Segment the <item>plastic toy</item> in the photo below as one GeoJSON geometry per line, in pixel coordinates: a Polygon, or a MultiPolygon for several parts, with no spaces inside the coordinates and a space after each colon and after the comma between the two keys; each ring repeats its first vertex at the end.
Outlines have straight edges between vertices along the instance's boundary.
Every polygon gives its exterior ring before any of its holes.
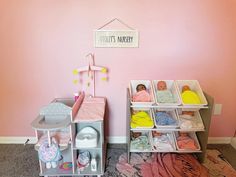
{"type": "Polygon", "coordinates": [[[72,162],[64,162],[60,167],[60,169],[66,170],[70,170],[72,167],[72,162]]]}
{"type": "Polygon", "coordinates": [[[82,129],[78,132],[78,133],[76,137],[76,147],[79,148],[87,148],[96,147],[97,145],[98,140],[98,136],[97,132],[94,128],[90,127],[86,127],[82,129]]]}

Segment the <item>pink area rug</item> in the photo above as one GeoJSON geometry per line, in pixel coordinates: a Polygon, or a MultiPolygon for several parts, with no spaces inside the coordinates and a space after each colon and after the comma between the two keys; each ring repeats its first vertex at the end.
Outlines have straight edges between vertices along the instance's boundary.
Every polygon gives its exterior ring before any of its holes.
{"type": "Polygon", "coordinates": [[[119,172],[119,176],[128,177],[236,177],[236,172],[230,165],[230,164],[220,158],[219,156],[221,153],[216,150],[207,150],[206,160],[205,160],[204,164],[200,164],[194,156],[190,154],[163,153],[131,153],[130,162],[131,163],[127,163],[127,153],[120,155],[118,163],[116,164],[116,168],[119,172]]]}

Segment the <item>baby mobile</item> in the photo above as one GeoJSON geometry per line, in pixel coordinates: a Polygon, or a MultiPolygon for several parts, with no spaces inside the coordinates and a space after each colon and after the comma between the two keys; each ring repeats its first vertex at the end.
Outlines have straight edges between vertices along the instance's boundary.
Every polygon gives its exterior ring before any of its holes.
{"type": "Polygon", "coordinates": [[[108,81],[108,74],[107,76],[108,71],[106,67],[96,66],[95,63],[94,58],[94,54],[90,53],[86,55],[86,60],[89,56],[89,64],[86,66],[80,67],[74,70],[73,69],[73,74],[76,75],[78,75],[78,78],[73,80],[73,83],[76,84],[80,83],[83,84],[84,82],[83,80],[85,77],[86,81],[86,87],[91,87],[92,84],[93,89],[92,87],[93,92],[92,96],[95,97],[95,76],[96,72],[99,72],[103,74],[103,77],[100,79],[103,81],[108,81]],[[83,74],[84,74],[88,75],[84,77],[83,74]]]}

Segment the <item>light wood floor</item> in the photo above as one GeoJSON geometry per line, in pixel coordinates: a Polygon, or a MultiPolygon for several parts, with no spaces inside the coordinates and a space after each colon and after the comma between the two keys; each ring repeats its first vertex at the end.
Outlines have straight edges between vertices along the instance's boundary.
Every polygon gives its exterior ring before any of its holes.
{"type": "Polygon", "coordinates": [[[207,149],[216,149],[222,153],[224,157],[232,166],[236,171],[236,149],[232,148],[234,147],[229,144],[208,144],[207,149]]]}

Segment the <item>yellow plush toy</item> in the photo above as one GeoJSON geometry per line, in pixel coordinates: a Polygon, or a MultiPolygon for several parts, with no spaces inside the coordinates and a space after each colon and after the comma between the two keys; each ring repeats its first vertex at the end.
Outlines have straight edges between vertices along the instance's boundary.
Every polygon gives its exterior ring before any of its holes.
{"type": "Polygon", "coordinates": [[[131,128],[144,127],[153,127],[154,125],[154,124],[151,118],[148,113],[144,111],[139,111],[141,112],[138,112],[132,115],[131,120],[131,128]]]}
{"type": "Polygon", "coordinates": [[[182,93],[181,96],[184,104],[201,104],[201,102],[199,96],[193,91],[191,91],[190,87],[186,85],[184,85],[182,89],[182,93]]]}

